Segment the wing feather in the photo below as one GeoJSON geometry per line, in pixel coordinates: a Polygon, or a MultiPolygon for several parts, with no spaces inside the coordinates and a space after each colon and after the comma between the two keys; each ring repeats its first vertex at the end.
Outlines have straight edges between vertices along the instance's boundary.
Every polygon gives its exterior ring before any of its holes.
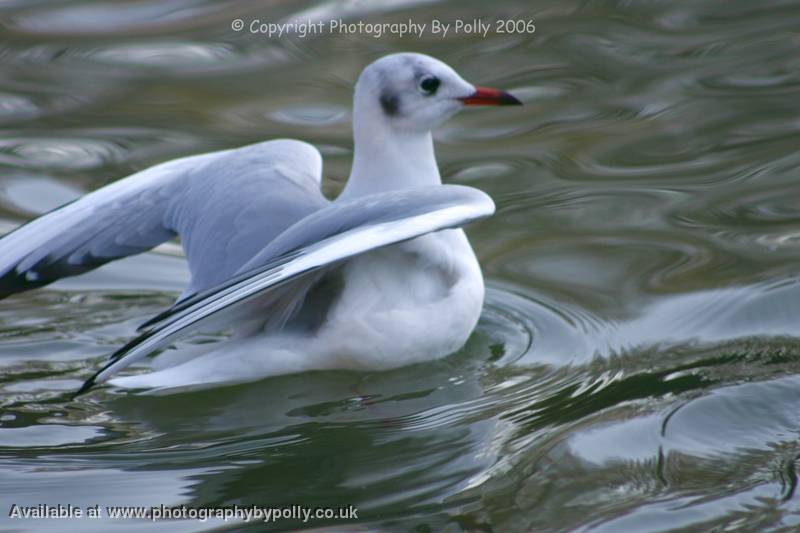
{"type": "Polygon", "coordinates": [[[331,205],[310,215],[285,231],[244,267],[245,271],[218,287],[186,299],[148,324],[149,329],[112,355],[108,363],[83,385],[78,395],[130,364],[192,332],[216,323],[228,323],[232,313],[249,302],[313,272],[335,265],[354,256],[385,246],[411,239],[431,232],[461,226],[494,213],[493,201],[482,192],[469,187],[450,185],[375,194],[331,205]]]}
{"type": "Polygon", "coordinates": [[[215,285],[231,276],[272,240],[295,222],[330,203],[320,193],[321,157],[315,148],[299,141],[277,140],[235,149],[184,158],[157,165],[102,188],[26,224],[0,239],[0,298],[45,285],[63,277],[81,274],[115,259],[143,252],[179,235],[188,259],[192,278],[188,293],[194,293],[215,285]]]}

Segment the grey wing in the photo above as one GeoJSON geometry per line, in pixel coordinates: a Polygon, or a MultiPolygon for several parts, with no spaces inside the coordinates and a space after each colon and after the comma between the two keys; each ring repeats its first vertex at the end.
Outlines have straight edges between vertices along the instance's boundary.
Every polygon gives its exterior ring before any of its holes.
{"type": "Polygon", "coordinates": [[[0,297],[42,286],[63,277],[77,275],[97,267],[113,259],[136,253],[157,245],[173,237],[175,233],[162,222],[166,203],[165,198],[179,196],[184,188],[180,178],[184,171],[184,166],[178,161],[157,166],[105,187],[23,225],[0,240],[0,297]]]}
{"type": "Polygon", "coordinates": [[[187,256],[192,280],[181,299],[215,286],[230,278],[277,236],[297,221],[329,204],[320,191],[322,161],[319,152],[309,144],[293,140],[275,140],[237,149],[226,156],[212,160],[193,172],[203,179],[197,179],[182,201],[182,208],[174,211],[170,226],[176,229],[187,256]]]}
{"type": "Polygon", "coordinates": [[[215,323],[224,323],[240,309],[257,298],[263,298],[273,292],[281,292],[286,285],[359,254],[443,229],[461,226],[475,220],[489,216],[494,212],[494,204],[488,196],[473,188],[451,185],[375,194],[352,200],[335,203],[310,215],[289,228],[244,266],[239,274],[220,286],[188,298],[149,323],[150,329],[117,351],[106,365],[84,384],[79,394],[143,357],[202,327],[215,323]]]}
{"type": "Polygon", "coordinates": [[[115,259],[145,251],[179,234],[189,262],[192,280],[187,293],[193,293],[215,285],[230,276],[291,224],[327,204],[319,189],[321,158],[315,148],[298,141],[281,140],[230,150],[179,159],[155,166],[100,189],[28,223],[0,239],[0,298],[50,283],[58,279],[83,273],[115,259]]]}

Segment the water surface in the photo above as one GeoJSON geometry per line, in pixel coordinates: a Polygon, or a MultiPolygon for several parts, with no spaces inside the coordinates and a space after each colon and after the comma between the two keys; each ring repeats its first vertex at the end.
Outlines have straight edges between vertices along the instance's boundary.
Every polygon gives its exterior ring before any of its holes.
{"type": "MultiPolygon", "coordinates": [[[[800,1],[534,1],[258,2],[205,0],[88,2],[13,0],[0,3],[0,218],[8,228],[135,171],[171,158],[278,137],[298,137],[314,143],[325,155],[325,192],[334,196],[348,174],[352,153],[349,125],[352,84],[365,64],[388,52],[411,50],[438,56],[477,84],[508,88],[527,102],[523,108],[465,112],[435,134],[444,181],[479,187],[496,199],[498,214],[468,229],[490,287],[479,328],[461,352],[443,360],[382,373],[320,372],[153,398],[107,388],[70,402],[70,393],[145,319],[171,303],[189,277],[180,256],[150,252],[0,303],[0,487],[3,504],[357,506],[359,522],[277,523],[273,529],[330,527],[344,531],[706,531],[726,529],[788,531],[800,527],[797,471],[800,460],[800,344],[797,339],[800,249],[800,1]],[[231,21],[325,19],[376,22],[514,18],[535,21],[536,32],[514,35],[405,36],[331,35],[277,39],[231,30],[231,21]]],[[[145,521],[16,521],[0,511],[0,528],[100,531],[165,527],[145,521]]],[[[183,521],[167,527],[191,531],[218,527],[220,523],[183,521]]]]}

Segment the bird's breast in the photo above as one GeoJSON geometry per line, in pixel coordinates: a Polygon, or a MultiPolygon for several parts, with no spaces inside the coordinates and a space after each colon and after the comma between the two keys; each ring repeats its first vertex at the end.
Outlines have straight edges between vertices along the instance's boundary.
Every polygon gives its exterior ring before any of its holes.
{"type": "Polygon", "coordinates": [[[483,305],[484,287],[480,267],[462,230],[445,230],[365,254],[350,261],[343,267],[343,289],[321,333],[330,357],[343,358],[342,366],[387,368],[444,356],[457,350],[464,344],[477,323],[483,305]]]}

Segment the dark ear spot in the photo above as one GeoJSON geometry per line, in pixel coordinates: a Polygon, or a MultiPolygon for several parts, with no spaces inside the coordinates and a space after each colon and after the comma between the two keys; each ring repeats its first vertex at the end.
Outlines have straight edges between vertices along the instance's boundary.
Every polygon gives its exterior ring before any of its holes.
{"type": "Polygon", "coordinates": [[[380,103],[382,108],[384,112],[387,116],[393,116],[397,114],[399,109],[399,100],[397,95],[388,90],[384,90],[380,96],[380,103]]]}

